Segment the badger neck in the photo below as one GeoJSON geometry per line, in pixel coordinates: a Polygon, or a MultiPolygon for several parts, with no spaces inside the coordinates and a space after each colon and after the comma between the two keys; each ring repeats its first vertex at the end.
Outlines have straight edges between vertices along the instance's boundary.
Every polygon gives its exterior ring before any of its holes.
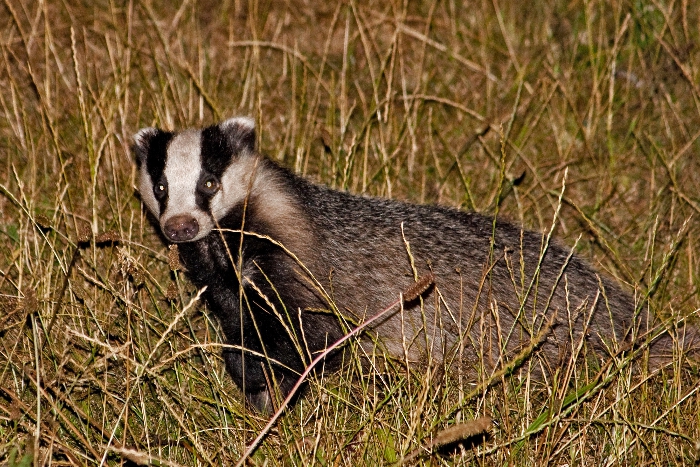
{"type": "Polygon", "coordinates": [[[306,257],[308,245],[312,244],[308,218],[302,209],[303,203],[298,187],[300,178],[263,156],[255,155],[238,162],[246,175],[240,178],[242,185],[236,188],[240,193],[236,202],[216,221],[218,228],[214,230],[202,240],[208,242],[221,242],[224,237],[228,246],[238,248],[241,232],[244,236],[243,242],[257,238],[267,238],[271,245],[277,244],[300,258],[306,257]]]}

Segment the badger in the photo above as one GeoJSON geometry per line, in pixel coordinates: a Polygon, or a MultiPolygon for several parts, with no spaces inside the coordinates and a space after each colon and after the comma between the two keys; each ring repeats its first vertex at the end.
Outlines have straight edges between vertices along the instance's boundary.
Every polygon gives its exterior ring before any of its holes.
{"type": "MultiPolygon", "coordinates": [[[[575,352],[588,349],[603,359],[616,353],[635,331],[635,303],[631,295],[567,249],[549,240],[548,236],[479,213],[352,194],[310,182],[256,151],[255,125],[251,118],[235,117],[210,127],[173,132],[145,127],[133,136],[140,198],[168,241],[178,245],[179,256],[191,281],[199,288],[205,288],[204,298],[219,322],[226,341],[223,356],[227,370],[253,406],[264,412],[270,410],[279,396],[286,397],[310,361],[353,328],[376,314],[424,275],[431,274],[435,282],[429,290],[373,323],[359,339],[359,347],[370,355],[379,345],[383,353],[408,365],[425,365],[427,360],[478,378],[496,370],[534,342],[541,330],[546,332],[530,365],[532,374],[550,375],[575,352]]],[[[337,367],[338,356],[329,359],[325,368],[337,367]]]]}

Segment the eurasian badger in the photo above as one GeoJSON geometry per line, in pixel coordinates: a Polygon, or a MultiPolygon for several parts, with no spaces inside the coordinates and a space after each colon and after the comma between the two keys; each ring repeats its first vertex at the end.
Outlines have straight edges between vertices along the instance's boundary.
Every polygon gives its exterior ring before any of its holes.
{"type": "Polygon", "coordinates": [[[142,129],[134,136],[141,200],[157,220],[167,241],[178,243],[181,260],[196,287],[207,287],[204,298],[219,320],[230,348],[223,352],[227,369],[253,406],[269,410],[274,387],[285,397],[312,358],[354,326],[390,303],[419,276],[432,271],[436,285],[420,300],[414,300],[370,329],[362,342],[370,348],[375,335],[390,355],[412,362],[425,362],[426,357],[471,372],[492,371],[530,343],[555,313],[555,324],[538,351],[537,372],[550,373],[582,343],[602,357],[615,353],[635,323],[633,298],[565,248],[546,242],[546,236],[482,215],[443,207],[419,205],[354,195],[313,184],[256,152],[254,122],[248,118],[233,118],[217,125],[175,133],[153,128],[142,129]]]}

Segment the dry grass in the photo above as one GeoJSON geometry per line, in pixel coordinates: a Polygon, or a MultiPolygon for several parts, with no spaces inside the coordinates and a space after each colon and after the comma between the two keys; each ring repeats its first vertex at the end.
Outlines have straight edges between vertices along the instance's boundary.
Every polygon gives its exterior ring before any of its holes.
{"type": "MultiPolygon", "coordinates": [[[[535,229],[546,229],[552,222],[565,168],[569,175],[556,234],[579,249],[579,253],[644,297],[660,318],[673,318],[699,310],[700,262],[700,2],[576,1],[389,2],[354,1],[320,7],[305,1],[149,1],[78,2],[7,0],[0,6],[0,415],[0,463],[14,465],[128,464],[233,465],[264,424],[265,418],[246,411],[219,358],[218,330],[179,271],[171,271],[167,248],[160,243],[134,195],[134,172],[129,155],[130,135],[147,125],[177,128],[207,124],[229,115],[252,114],[258,123],[262,151],[321,182],[352,191],[498,213],[535,229]]],[[[429,465],[691,465],[699,461],[700,391],[697,372],[676,365],[660,377],[646,378],[609,366],[596,381],[594,368],[580,368],[578,374],[553,380],[547,390],[532,388],[527,378],[503,378],[474,392],[473,382],[448,380],[440,372],[408,373],[389,362],[369,373],[351,361],[342,374],[315,379],[297,406],[284,415],[249,460],[252,465],[376,465],[396,463],[406,456],[429,465]],[[451,433],[442,430],[486,414],[497,422],[489,438],[432,452],[415,450],[451,433]]]]}

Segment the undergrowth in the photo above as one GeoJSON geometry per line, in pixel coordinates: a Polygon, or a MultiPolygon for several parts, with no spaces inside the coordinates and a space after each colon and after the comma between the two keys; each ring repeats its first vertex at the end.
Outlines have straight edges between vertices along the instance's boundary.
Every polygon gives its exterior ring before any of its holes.
{"type": "MultiPolygon", "coordinates": [[[[547,231],[557,210],[565,170],[568,174],[555,235],[638,297],[649,297],[648,307],[668,326],[700,310],[700,130],[700,3],[687,1],[455,2],[451,0],[418,2],[185,1],[174,4],[157,0],[77,2],[6,0],[0,7],[0,445],[0,463],[10,465],[231,465],[237,461],[268,419],[249,410],[222,367],[219,330],[144,213],[135,191],[130,135],[152,124],[168,129],[207,125],[233,115],[251,115],[257,122],[261,150],[296,171],[335,188],[422,203],[436,203],[498,215],[536,230],[547,231]]],[[[403,462],[436,465],[692,465],[700,460],[700,374],[680,356],[660,375],[641,373],[617,362],[558,375],[544,386],[532,384],[526,370],[482,385],[451,376],[448,370],[409,371],[399,362],[383,359],[379,349],[371,372],[351,355],[340,373],[315,376],[297,404],[285,413],[248,460],[251,465],[391,465],[403,462]],[[441,446],[430,443],[448,428],[486,416],[493,420],[486,434],[441,446]]]]}

